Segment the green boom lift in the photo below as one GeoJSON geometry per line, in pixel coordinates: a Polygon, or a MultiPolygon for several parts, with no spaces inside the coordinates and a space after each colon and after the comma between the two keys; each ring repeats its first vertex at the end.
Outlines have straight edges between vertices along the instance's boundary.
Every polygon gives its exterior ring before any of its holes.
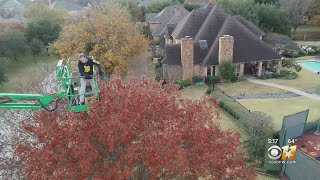
{"type": "MultiPolygon", "coordinates": [[[[41,94],[20,94],[4,93],[0,93],[0,109],[14,109],[39,110],[44,109],[48,111],[55,111],[58,105],[58,100],[65,98],[67,101],[69,110],[76,112],[83,112],[88,110],[89,104],[79,105],[79,95],[78,90],[80,89],[79,76],[73,76],[74,72],[72,72],[71,63],[69,59],[66,61],[60,60],[57,65],[55,71],[57,80],[59,84],[60,92],[56,93],[43,95],[41,94]]],[[[86,97],[92,95],[94,95],[98,100],[99,96],[99,91],[97,83],[96,72],[93,76],[95,82],[96,92],[88,93],[85,94],[86,97]]]]}

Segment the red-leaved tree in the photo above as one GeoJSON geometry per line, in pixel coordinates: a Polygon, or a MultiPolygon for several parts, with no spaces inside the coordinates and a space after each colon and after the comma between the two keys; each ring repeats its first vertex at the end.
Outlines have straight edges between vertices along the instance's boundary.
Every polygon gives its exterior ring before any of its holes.
{"type": "Polygon", "coordinates": [[[124,83],[118,75],[114,75],[107,84],[100,84],[100,101],[94,102],[87,113],[76,113],[70,112],[66,109],[58,112],[42,112],[31,122],[24,124],[24,128],[37,137],[37,141],[31,145],[21,145],[15,150],[22,162],[23,172],[26,178],[32,179],[154,179],[191,178],[202,177],[208,179],[255,179],[255,172],[246,166],[241,152],[238,147],[240,143],[238,134],[223,131],[216,125],[212,119],[217,119],[218,111],[218,104],[215,100],[207,98],[197,101],[184,100],[180,97],[177,86],[169,84],[164,87],[160,83],[144,78],[140,81],[132,77],[129,83],[124,83]]]}

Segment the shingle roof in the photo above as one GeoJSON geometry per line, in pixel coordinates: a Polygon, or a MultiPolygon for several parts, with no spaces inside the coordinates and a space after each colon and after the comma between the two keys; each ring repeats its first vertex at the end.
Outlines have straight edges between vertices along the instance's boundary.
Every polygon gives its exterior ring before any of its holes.
{"type": "Polygon", "coordinates": [[[177,25],[176,29],[173,31],[172,36],[172,37],[176,39],[180,39],[186,36],[190,36],[190,37],[194,38],[203,23],[210,12],[210,11],[212,8],[213,7],[209,6],[205,8],[195,9],[179,23],[177,25]]]}
{"type": "Polygon", "coordinates": [[[159,25],[152,33],[153,36],[160,35],[164,35],[165,33],[164,29],[166,28],[167,24],[175,24],[179,22],[184,17],[189,13],[183,6],[179,5],[173,5],[175,6],[171,6],[167,7],[160,12],[158,13],[154,13],[146,14],[146,22],[153,23],[159,23],[159,25]],[[176,8],[178,8],[180,12],[179,15],[176,15],[176,8]]]}
{"type": "Polygon", "coordinates": [[[234,45],[233,62],[235,63],[255,61],[270,60],[275,59],[279,59],[282,57],[277,53],[264,42],[259,38],[261,37],[256,35],[242,24],[239,22],[237,18],[233,16],[226,18],[223,26],[220,31],[216,38],[214,43],[203,62],[203,64],[214,65],[218,65],[219,38],[224,35],[228,35],[233,36],[234,40],[234,45]]]}
{"type": "MultiPolygon", "coordinates": [[[[226,15],[222,9],[215,7],[211,8],[210,5],[206,8],[192,11],[192,13],[179,23],[171,35],[178,40],[186,36],[194,37],[194,64],[218,65],[219,38],[225,35],[230,35],[234,37],[234,51],[233,62],[237,63],[244,62],[279,59],[282,57],[277,53],[259,37],[265,34],[265,33],[251,22],[248,21],[242,17],[238,16],[232,16],[226,15]],[[201,49],[199,43],[200,40],[206,40],[208,45],[208,49],[201,49]],[[203,18],[203,23],[199,22],[203,18]],[[206,17],[202,17],[206,13],[206,17]],[[207,12],[209,8],[211,11],[207,12]]],[[[171,64],[181,64],[181,62],[177,62],[177,57],[181,57],[181,44],[166,46],[166,53],[164,62],[171,64]]]]}
{"type": "Polygon", "coordinates": [[[55,1],[55,2],[51,4],[51,8],[59,8],[66,9],[68,11],[78,11],[82,10],[83,7],[75,3],[67,1],[68,0],[59,0],[55,1]]]}
{"type": "Polygon", "coordinates": [[[247,20],[243,17],[239,15],[240,16],[235,16],[236,19],[240,22],[252,32],[258,36],[263,36],[267,34],[259,28],[253,23],[252,22],[247,20]]]}
{"type": "Polygon", "coordinates": [[[171,58],[165,58],[162,63],[164,64],[173,65],[181,65],[181,48],[180,44],[176,44],[172,45],[166,45],[165,48],[166,56],[171,58]]]}
{"type": "Polygon", "coordinates": [[[167,39],[169,39],[170,38],[172,33],[176,26],[176,24],[168,24],[164,30],[166,33],[164,37],[167,39]]]}

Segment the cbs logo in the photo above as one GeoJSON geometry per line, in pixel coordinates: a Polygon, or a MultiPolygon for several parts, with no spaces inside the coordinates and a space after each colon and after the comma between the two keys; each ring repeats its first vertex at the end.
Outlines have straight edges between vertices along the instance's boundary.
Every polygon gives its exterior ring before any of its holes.
{"type": "Polygon", "coordinates": [[[295,159],[296,151],[296,146],[288,146],[288,145],[281,148],[279,146],[273,145],[268,150],[268,157],[273,160],[277,160],[281,157],[282,157],[281,160],[293,160],[295,159]]]}
{"type": "Polygon", "coordinates": [[[279,159],[282,155],[282,151],[280,147],[275,145],[271,146],[268,150],[268,155],[270,159],[275,160],[279,159]]]}

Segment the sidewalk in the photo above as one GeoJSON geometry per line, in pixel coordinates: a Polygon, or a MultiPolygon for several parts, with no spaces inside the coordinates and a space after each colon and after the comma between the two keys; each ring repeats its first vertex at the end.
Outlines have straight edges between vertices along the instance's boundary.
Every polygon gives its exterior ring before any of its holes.
{"type": "Polygon", "coordinates": [[[268,86],[277,88],[281,89],[297,94],[311,99],[314,100],[320,101],[320,96],[318,95],[306,93],[307,92],[302,91],[289,87],[277,84],[265,82],[260,80],[258,80],[251,78],[247,78],[248,81],[258,84],[268,86]]]}

